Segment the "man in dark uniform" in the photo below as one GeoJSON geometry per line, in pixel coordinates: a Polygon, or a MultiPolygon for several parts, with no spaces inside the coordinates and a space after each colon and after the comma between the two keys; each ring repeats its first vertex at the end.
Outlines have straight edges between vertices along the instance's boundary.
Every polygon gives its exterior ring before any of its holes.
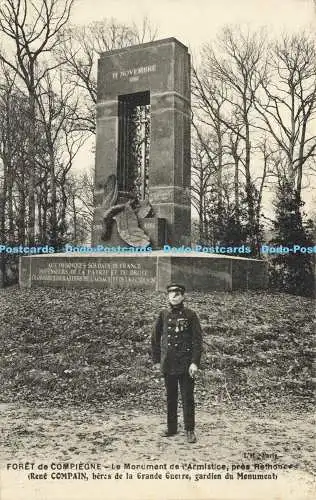
{"type": "Polygon", "coordinates": [[[184,420],[184,425],[187,435],[188,442],[192,443],[196,442],[196,437],[194,432],[195,426],[194,383],[194,378],[198,370],[202,348],[202,333],[197,314],[183,305],[185,288],[181,284],[173,283],[167,287],[169,305],[169,309],[163,309],[157,318],[152,337],[152,356],[157,370],[160,362],[160,368],[164,376],[167,395],[167,429],[162,436],[168,437],[177,434],[178,384],[180,387],[184,420]]]}

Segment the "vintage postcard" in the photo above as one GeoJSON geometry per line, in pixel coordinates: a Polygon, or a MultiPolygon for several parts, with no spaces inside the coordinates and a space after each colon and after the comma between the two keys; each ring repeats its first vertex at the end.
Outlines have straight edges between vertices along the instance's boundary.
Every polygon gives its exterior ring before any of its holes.
{"type": "Polygon", "coordinates": [[[0,2],[0,366],[1,449],[0,500],[310,500],[315,497],[313,357],[313,322],[315,307],[316,220],[315,199],[316,179],[316,5],[314,0],[147,0],[4,0],[0,2]]]}

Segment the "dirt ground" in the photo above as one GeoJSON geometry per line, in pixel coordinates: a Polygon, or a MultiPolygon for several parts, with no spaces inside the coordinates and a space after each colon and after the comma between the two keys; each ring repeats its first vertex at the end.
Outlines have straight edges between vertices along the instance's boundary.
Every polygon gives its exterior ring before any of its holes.
{"type": "MultiPolygon", "coordinates": [[[[250,499],[305,500],[313,498],[313,455],[315,451],[313,437],[315,423],[312,415],[271,409],[262,412],[244,411],[218,405],[207,411],[197,407],[197,444],[187,444],[181,425],[177,436],[168,439],[159,437],[159,431],[164,428],[164,413],[162,408],[156,411],[120,410],[106,408],[102,411],[91,408],[84,409],[80,408],[22,407],[15,404],[1,404],[1,434],[4,445],[1,454],[2,465],[1,500],[22,499],[50,500],[87,499],[155,498],[236,499],[250,499]],[[64,480],[54,481],[49,477],[47,481],[27,480],[28,471],[7,471],[7,463],[26,463],[47,463],[50,471],[51,463],[101,463],[102,472],[112,473],[111,480],[93,480],[84,481],[64,480]],[[179,470],[170,472],[184,473],[183,464],[226,464],[227,471],[234,471],[234,479],[230,481],[206,478],[196,481],[196,469],[189,472],[191,479],[172,479],[165,477],[161,480],[137,479],[137,472],[133,471],[133,481],[125,480],[126,469],[124,463],[164,465],[170,470],[170,464],[179,464],[179,470]],[[289,471],[277,469],[278,480],[236,479],[237,471],[248,474],[259,473],[253,467],[254,462],[266,464],[292,464],[295,468],[289,471]],[[122,480],[114,479],[114,473],[119,466],[124,473],[122,480]],[[247,454],[256,453],[255,458],[247,454]]],[[[211,470],[198,470],[199,474],[209,474],[211,470]]],[[[150,470],[140,470],[142,474],[154,473],[150,470]]]]}
{"type": "Polygon", "coordinates": [[[311,412],[312,402],[311,372],[312,360],[312,303],[304,299],[281,294],[227,293],[206,294],[192,293],[190,302],[201,318],[205,343],[204,364],[196,383],[197,419],[197,444],[188,444],[181,426],[177,436],[168,439],[158,436],[165,425],[164,388],[159,376],[153,372],[149,351],[149,336],[156,312],[161,306],[162,295],[157,292],[121,290],[115,294],[106,290],[10,290],[0,294],[0,350],[4,353],[0,373],[1,401],[0,405],[1,455],[0,500],[309,500],[316,497],[313,487],[314,419],[311,412]],[[117,302],[123,304],[118,313],[117,302]]]}

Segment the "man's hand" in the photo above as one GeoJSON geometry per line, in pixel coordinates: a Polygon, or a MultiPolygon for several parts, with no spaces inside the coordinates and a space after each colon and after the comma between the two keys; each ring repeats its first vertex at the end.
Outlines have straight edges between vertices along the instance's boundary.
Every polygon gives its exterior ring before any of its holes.
{"type": "Polygon", "coordinates": [[[155,373],[156,372],[160,371],[160,363],[157,363],[153,365],[153,369],[155,373]]]}
{"type": "Polygon", "coordinates": [[[191,363],[191,365],[189,367],[189,374],[191,378],[195,378],[196,372],[197,374],[198,369],[197,365],[195,363],[191,363]]]}

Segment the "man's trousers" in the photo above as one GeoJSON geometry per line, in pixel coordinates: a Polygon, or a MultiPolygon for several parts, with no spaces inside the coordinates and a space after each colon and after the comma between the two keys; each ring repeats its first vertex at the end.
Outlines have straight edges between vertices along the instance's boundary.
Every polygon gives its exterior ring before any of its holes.
{"type": "Polygon", "coordinates": [[[180,384],[181,397],[182,401],[184,424],[185,431],[193,431],[195,426],[194,388],[194,379],[189,376],[188,372],[180,374],[164,374],[166,391],[167,393],[167,421],[168,431],[173,433],[177,431],[177,418],[178,396],[178,387],[180,384]]]}

